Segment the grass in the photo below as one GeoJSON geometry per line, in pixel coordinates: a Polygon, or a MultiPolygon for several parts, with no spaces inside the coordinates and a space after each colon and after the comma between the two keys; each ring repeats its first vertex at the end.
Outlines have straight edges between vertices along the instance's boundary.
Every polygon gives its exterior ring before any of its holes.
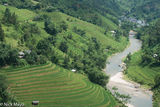
{"type": "MultiPolygon", "coordinates": [[[[68,30],[65,32],[59,33],[57,37],[58,37],[57,42],[55,47],[53,47],[59,54],[62,58],[64,55],[65,54],[62,55],[60,51],[57,49],[61,42],[61,41],[65,41],[64,37],[69,35],[70,34],[74,35],[72,40],[68,40],[67,43],[69,47],[69,51],[73,53],[71,54],[78,55],[83,55],[82,49],[87,49],[88,45],[87,43],[89,42],[88,40],[92,37],[96,37],[103,47],[106,48],[107,46],[111,46],[113,50],[112,51],[113,53],[116,52],[122,51],[126,46],[128,43],[127,39],[125,37],[121,37],[120,41],[115,41],[115,39],[110,33],[106,35],[104,34],[105,30],[104,28],[100,27],[95,25],[78,19],[60,12],[53,12],[47,13],[49,12],[44,12],[40,11],[36,12],[24,9],[18,9],[14,7],[8,6],[7,7],[12,11],[10,12],[15,12],[18,18],[18,20],[20,23],[21,24],[25,24],[27,20],[29,24],[30,23],[34,23],[40,28],[40,32],[41,32],[39,35],[33,34],[34,46],[35,44],[35,47],[39,40],[43,39],[49,36],[51,36],[45,32],[44,27],[44,22],[42,21],[33,21],[34,17],[38,16],[39,15],[43,15],[45,14],[51,17],[51,19],[54,23],[57,27],[58,26],[60,22],[65,21],[68,25],[68,30]],[[80,29],[85,30],[86,34],[86,37],[81,37],[81,36],[74,33],[73,31],[73,27],[75,27],[75,26],[80,29]],[[70,21],[66,20],[68,19],[72,20],[70,21]]],[[[6,43],[16,48],[17,47],[21,50],[27,49],[28,48],[24,45],[19,45],[18,43],[23,35],[22,31],[17,30],[13,27],[15,26],[9,26],[3,25],[3,28],[5,32],[6,36],[6,43]]],[[[117,29],[115,28],[119,27],[110,20],[104,17],[101,19],[113,29],[117,29]]],[[[3,16],[2,14],[3,14],[6,8],[6,6],[0,5],[0,18],[4,17],[3,16]]]]}
{"type": "Polygon", "coordinates": [[[160,67],[156,67],[152,68],[154,67],[145,66],[141,66],[140,61],[141,63],[141,51],[140,51],[136,53],[131,57],[131,60],[129,66],[127,70],[127,76],[131,79],[143,85],[148,85],[146,86],[152,87],[154,84],[154,79],[157,74],[160,73],[160,72],[158,72],[160,69],[160,67]]]}
{"type": "MultiPolygon", "coordinates": [[[[101,87],[90,82],[85,76],[78,74],[73,73],[69,71],[63,69],[55,65],[49,64],[40,65],[23,67],[16,68],[12,68],[0,69],[8,74],[8,79],[10,82],[10,88],[11,92],[15,95],[20,102],[24,102],[26,107],[32,107],[31,102],[34,100],[39,100],[40,102],[39,107],[81,107],[115,107],[116,103],[112,95],[101,87]]],[[[96,37],[101,44],[104,49],[108,46],[112,47],[112,52],[116,52],[121,51],[127,46],[128,42],[125,37],[121,37],[120,41],[116,41],[114,37],[109,33],[106,35],[104,34],[105,30],[104,28],[100,27],[84,21],[78,19],[60,12],[49,12],[51,13],[43,12],[36,12],[24,9],[18,9],[13,7],[7,6],[11,11],[11,12],[15,12],[18,17],[18,20],[21,25],[26,24],[26,20],[29,23],[35,23],[39,28],[41,33],[39,35],[33,34],[32,39],[35,39],[35,47],[39,40],[46,38],[50,36],[44,29],[44,21],[33,21],[33,18],[38,15],[46,14],[51,17],[52,22],[57,26],[59,25],[59,22],[64,21],[67,23],[68,27],[67,31],[59,33],[57,36],[55,46],[52,47],[55,53],[60,57],[64,57],[66,54],[59,50],[58,48],[61,42],[61,41],[65,41],[64,37],[68,36],[68,34],[72,34],[73,38],[72,40],[67,40],[68,49],[72,54],[77,56],[81,55],[84,56],[83,49],[86,50],[88,47],[89,39],[92,37],[96,37]],[[80,29],[85,30],[87,36],[83,37],[73,32],[73,27],[76,27],[80,29]],[[73,21],[67,21],[68,18],[73,21]]],[[[17,43],[23,35],[23,32],[15,29],[14,26],[10,26],[2,25],[5,33],[7,35],[5,39],[6,39],[6,43],[16,48],[16,47],[22,50],[27,48],[25,45],[21,46],[17,43]]],[[[105,23],[113,29],[116,29],[118,26],[114,24],[111,20],[102,17],[105,23]]],[[[6,8],[6,7],[0,4],[0,19],[1,19],[6,8]]]]}
{"type": "Polygon", "coordinates": [[[11,91],[16,97],[19,101],[24,103],[26,107],[32,107],[31,102],[35,100],[39,100],[41,102],[40,103],[39,107],[91,107],[114,107],[116,104],[114,99],[111,94],[98,85],[96,85],[92,83],[84,76],[83,75],[74,73],[61,68],[55,65],[49,63],[47,64],[27,67],[17,68],[9,68],[3,69],[7,75],[10,85],[10,89],[11,91]]]}
{"type": "MultiPolygon", "coordinates": [[[[131,60],[128,67],[126,77],[127,75],[127,78],[139,83],[143,86],[141,87],[148,88],[153,88],[154,84],[155,86],[154,80],[157,74],[160,74],[160,67],[155,67],[145,66],[141,66],[140,61],[141,63],[141,54],[142,52],[140,51],[134,54],[133,55],[131,58],[131,60]]],[[[159,88],[154,88],[156,89],[152,89],[153,93],[154,93],[153,96],[154,101],[153,103],[153,107],[160,107],[160,95],[159,88]]]]}

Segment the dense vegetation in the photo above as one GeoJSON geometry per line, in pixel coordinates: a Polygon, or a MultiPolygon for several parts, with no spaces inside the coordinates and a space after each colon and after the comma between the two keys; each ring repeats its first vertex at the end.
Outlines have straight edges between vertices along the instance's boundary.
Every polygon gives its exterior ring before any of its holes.
{"type": "Polygon", "coordinates": [[[1,3],[2,4],[6,4],[14,6],[18,8],[25,8],[38,11],[38,10],[50,12],[56,11],[60,11],[67,14],[94,24],[107,28],[109,27],[105,20],[102,19],[107,18],[111,20],[116,24],[118,25],[118,21],[116,17],[117,15],[117,14],[121,13],[121,9],[115,0],[78,0],[77,1],[73,0],[36,0],[22,0],[24,1],[19,0],[15,0],[14,4],[12,1],[13,0],[2,0],[1,3]],[[118,9],[119,11],[116,10],[118,9]]]}
{"type": "Polygon", "coordinates": [[[154,91],[154,106],[158,107],[160,99],[160,83],[159,79],[160,53],[159,51],[160,47],[160,20],[156,19],[160,17],[160,0],[75,0],[13,0],[0,0],[0,67],[4,74],[0,74],[0,102],[17,102],[10,92],[11,91],[17,96],[18,100],[30,106],[31,100],[36,100],[37,97],[45,100],[46,102],[41,101],[42,105],[47,103],[49,106],[54,103],[55,105],[60,104],[62,107],[63,103],[74,106],[78,103],[85,104],[92,104],[98,106],[115,106],[116,104],[110,93],[99,86],[105,87],[109,77],[104,74],[102,70],[105,66],[106,58],[113,53],[121,51],[126,47],[128,38],[123,36],[128,36],[129,30],[135,28],[135,24],[128,22],[123,22],[119,23],[118,18],[122,15],[128,18],[129,17],[137,19],[142,19],[148,22],[152,22],[149,26],[143,27],[136,36],[143,41],[143,46],[141,51],[132,56],[128,55],[126,75],[133,80],[141,84],[149,86],[154,91]],[[34,85],[38,87],[39,91],[52,91],[48,89],[53,88],[52,92],[44,97],[39,95],[36,91],[34,85]],[[56,102],[48,101],[50,97],[49,94],[56,94],[53,98],[53,95],[51,100],[56,99],[56,102]],[[8,83],[7,78],[10,80],[11,90],[8,90],[8,83]],[[84,75],[70,73],[73,68],[76,72],[84,75]],[[28,86],[31,87],[29,92],[24,93],[28,86]],[[66,101],[71,100],[76,100],[72,104],[66,101]],[[36,78],[34,81],[30,80],[32,76],[36,78]],[[48,84],[49,84],[47,90],[43,88],[48,84]],[[11,67],[17,67],[20,66],[21,68],[14,69],[11,67]],[[27,94],[34,95],[28,98],[27,94]],[[116,31],[115,35],[110,31],[116,31]],[[7,73],[8,77],[3,76],[7,73]],[[72,86],[73,90],[69,88],[67,88],[72,86]],[[21,98],[26,99],[23,102],[21,98]],[[79,94],[84,91],[83,95],[79,94]],[[56,87],[61,87],[60,90],[56,87]],[[31,72],[24,72],[28,70],[31,72]],[[90,83],[89,80],[95,84],[90,83]],[[82,97],[85,99],[78,99],[82,97]],[[2,67],[9,67],[10,68],[4,68],[2,67]],[[50,81],[44,81],[48,79],[50,81]],[[52,85],[58,85],[55,87],[52,85]],[[91,94],[88,97],[87,94],[91,94]],[[61,86],[63,83],[64,87],[61,86]],[[59,94],[55,93],[58,91],[59,94]]]}
{"type": "Polygon", "coordinates": [[[142,19],[148,22],[150,22],[154,20],[155,20],[160,17],[160,1],[158,0],[117,0],[121,6],[125,11],[125,15],[128,17],[133,17],[138,19],[142,19]]]}
{"type": "MultiPolygon", "coordinates": [[[[132,15],[138,17],[136,18],[141,18],[147,20],[147,21],[151,21],[156,19],[160,17],[160,1],[158,0],[147,0],[149,1],[142,0],[142,1],[141,5],[136,6],[136,7],[131,10],[132,15]]],[[[137,0],[138,3],[137,4],[140,2],[138,1],[137,0]]]]}
{"type": "Polygon", "coordinates": [[[160,35],[159,31],[160,25],[160,20],[157,21],[157,22],[152,25],[148,26],[145,27],[140,30],[137,36],[139,38],[143,41],[142,51],[139,52],[129,57],[127,62],[128,68],[129,69],[125,72],[128,77],[133,80],[137,82],[150,88],[154,93],[153,97],[154,101],[154,107],[159,107],[160,105],[160,78],[159,80],[160,76],[160,57],[159,53],[160,43],[160,35]]]}
{"type": "Polygon", "coordinates": [[[32,107],[31,101],[38,100],[40,101],[39,106],[40,107],[51,107],[55,106],[66,107],[66,106],[73,107],[91,106],[96,107],[102,106],[103,107],[114,107],[117,105],[114,98],[112,97],[110,93],[103,88],[98,85],[91,83],[86,76],[81,75],[77,73],[74,73],[55,65],[56,64],[46,63],[48,64],[30,66],[28,67],[20,67],[15,69],[11,68],[7,69],[4,70],[7,75],[11,87],[9,90],[13,92],[19,102],[23,102],[27,107],[32,107]]]}
{"type": "MultiPolygon", "coordinates": [[[[24,2],[17,0],[13,3],[9,0],[5,1],[5,0],[0,2],[4,5],[0,5],[0,63],[0,67],[4,67],[13,66],[11,67],[26,66],[44,64],[48,62],[51,62],[59,66],[69,70],[75,69],[79,73],[86,75],[90,81],[103,87],[105,87],[109,77],[104,74],[102,70],[105,66],[106,58],[113,53],[123,50],[128,43],[127,38],[123,36],[123,29],[117,27],[118,24],[114,14],[110,15],[110,13],[106,14],[106,17],[101,13],[103,9],[98,9],[98,6],[96,6],[98,10],[94,10],[89,5],[89,10],[86,14],[90,14],[94,16],[93,14],[98,15],[99,18],[95,17],[95,21],[97,21],[96,19],[101,18],[102,22],[101,24],[97,24],[100,22],[89,21],[94,17],[89,18],[85,18],[85,15],[80,14],[81,12],[78,14],[85,19],[80,20],[79,16],[76,16],[76,14],[67,13],[62,11],[63,8],[57,9],[55,10],[60,10],[61,12],[48,9],[49,4],[44,4],[48,7],[43,6],[39,9],[35,8],[36,4],[44,1],[39,1],[32,3],[34,1],[26,0],[24,2]],[[110,31],[112,30],[116,30],[117,34],[113,35],[110,31]],[[72,15],[71,17],[63,13],[65,13],[72,15]],[[88,12],[91,10],[93,12],[88,12]],[[75,19],[74,17],[79,17],[75,19]]],[[[51,3],[54,1],[47,1],[55,7],[60,7],[59,0],[57,4],[51,3]]],[[[65,8],[69,8],[70,2],[64,5],[65,8]]],[[[84,3],[83,1],[81,5],[84,3]]],[[[82,10],[86,8],[82,8],[82,10]]]]}

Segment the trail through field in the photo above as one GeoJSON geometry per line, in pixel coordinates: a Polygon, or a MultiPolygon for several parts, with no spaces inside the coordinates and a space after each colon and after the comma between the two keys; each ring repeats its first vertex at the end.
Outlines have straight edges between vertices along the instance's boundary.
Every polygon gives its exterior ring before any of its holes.
{"type": "Polygon", "coordinates": [[[110,79],[108,84],[107,85],[108,88],[113,92],[112,88],[115,87],[117,87],[120,94],[130,95],[131,98],[129,103],[126,105],[129,107],[152,107],[152,93],[150,91],[142,89],[139,87],[140,85],[136,83],[129,81],[124,80],[123,77],[123,69],[122,67],[123,63],[123,59],[130,53],[132,54],[137,51],[141,49],[142,43],[137,39],[135,39],[134,35],[129,35],[130,45],[130,46],[126,48],[123,52],[119,53],[116,54],[109,58],[108,61],[109,62],[106,66],[106,67],[105,71],[107,75],[110,75],[110,79]]]}

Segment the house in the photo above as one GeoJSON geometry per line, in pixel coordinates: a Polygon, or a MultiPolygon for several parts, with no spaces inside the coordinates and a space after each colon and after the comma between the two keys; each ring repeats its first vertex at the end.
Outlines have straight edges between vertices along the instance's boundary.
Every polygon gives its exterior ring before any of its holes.
{"type": "Polygon", "coordinates": [[[76,72],[76,70],[74,69],[70,70],[73,72],[76,72]]]}
{"type": "Polygon", "coordinates": [[[115,36],[116,32],[114,31],[110,31],[112,34],[112,36],[115,36]]]}
{"type": "Polygon", "coordinates": [[[25,52],[20,51],[22,52],[17,53],[19,54],[19,58],[23,58],[25,54],[23,53],[25,52]]]}
{"type": "Polygon", "coordinates": [[[8,4],[6,3],[2,4],[5,6],[8,6],[8,4]]]}
{"type": "Polygon", "coordinates": [[[153,55],[154,58],[159,56],[156,54],[153,55]]]}
{"type": "Polygon", "coordinates": [[[117,32],[113,31],[109,31],[114,34],[117,32]]]}
{"type": "Polygon", "coordinates": [[[39,103],[39,101],[32,101],[32,105],[38,105],[39,103]]]}

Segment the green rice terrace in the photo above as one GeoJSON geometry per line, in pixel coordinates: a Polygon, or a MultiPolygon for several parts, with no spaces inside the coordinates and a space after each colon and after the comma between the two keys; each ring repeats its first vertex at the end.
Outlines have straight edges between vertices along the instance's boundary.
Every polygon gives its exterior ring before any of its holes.
{"type": "Polygon", "coordinates": [[[32,101],[36,100],[40,101],[39,106],[40,107],[59,107],[57,106],[64,107],[83,107],[81,106],[86,107],[84,106],[91,107],[115,107],[116,104],[114,99],[109,92],[105,91],[105,89],[99,86],[92,83],[84,76],[80,74],[74,73],[70,71],[68,71],[50,63],[45,64],[33,66],[20,68],[13,69],[11,68],[5,69],[10,84],[9,87],[11,91],[16,97],[18,101],[24,103],[26,107],[31,107],[32,105],[32,101]]]}

